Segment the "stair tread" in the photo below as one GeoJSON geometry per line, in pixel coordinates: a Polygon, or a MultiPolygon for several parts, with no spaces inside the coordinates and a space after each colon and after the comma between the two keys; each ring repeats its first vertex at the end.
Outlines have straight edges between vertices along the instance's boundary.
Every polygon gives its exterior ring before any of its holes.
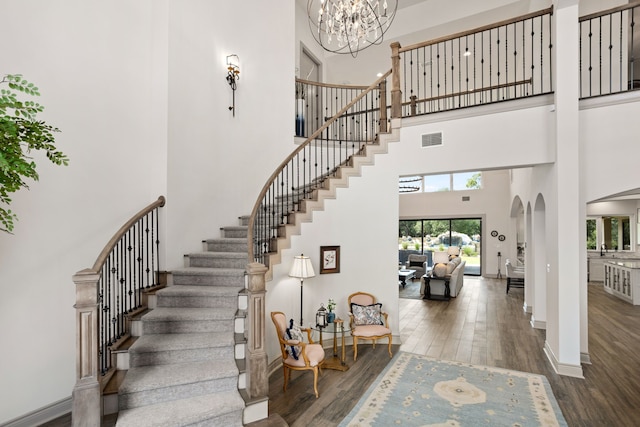
{"type": "Polygon", "coordinates": [[[142,353],[143,352],[184,350],[232,346],[235,340],[234,335],[228,332],[210,332],[204,333],[200,332],[198,333],[168,334],[153,334],[141,336],[131,348],[130,352],[142,353]]]}
{"type": "Polygon", "coordinates": [[[146,322],[161,321],[173,321],[196,320],[229,320],[234,319],[237,309],[231,308],[218,308],[214,309],[210,308],[200,308],[170,307],[159,307],[142,316],[142,320],[146,322]]]}
{"type": "Polygon", "coordinates": [[[245,268],[227,268],[205,267],[187,267],[178,269],[172,271],[173,275],[191,275],[208,276],[206,275],[215,276],[243,276],[245,272],[245,268]]]}
{"type": "Polygon", "coordinates": [[[209,296],[213,297],[224,296],[237,296],[243,288],[239,286],[214,286],[188,285],[177,284],[166,288],[157,295],[164,296],[187,296],[204,297],[209,296]]]}
{"type": "Polygon", "coordinates": [[[123,410],[119,411],[117,422],[118,427],[141,427],[167,425],[178,426],[195,424],[213,417],[244,409],[244,403],[238,392],[234,393],[227,391],[171,401],[147,406],[123,410]]]}
{"type": "Polygon", "coordinates": [[[226,241],[233,242],[247,242],[247,237],[219,237],[217,238],[210,238],[205,240],[205,242],[222,242],[226,241]]]}
{"type": "Polygon", "coordinates": [[[192,384],[215,379],[237,377],[239,373],[238,368],[234,359],[219,359],[215,360],[194,361],[183,363],[160,365],[153,365],[129,368],[127,374],[119,389],[120,394],[132,393],[165,388],[180,385],[192,384]]]}

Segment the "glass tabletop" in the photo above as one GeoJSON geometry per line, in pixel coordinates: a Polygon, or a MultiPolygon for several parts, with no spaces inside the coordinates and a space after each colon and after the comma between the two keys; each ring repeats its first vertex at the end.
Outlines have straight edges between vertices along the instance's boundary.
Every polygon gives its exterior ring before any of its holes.
{"type": "MultiPolygon", "coordinates": [[[[312,330],[321,332],[326,333],[331,333],[338,332],[336,333],[346,332],[350,331],[349,323],[344,321],[340,322],[333,321],[335,322],[330,323],[325,327],[320,327],[316,325],[311,327],[312,330]]],[[[339,318],[335,320],[340,320],[339,318]]]]}

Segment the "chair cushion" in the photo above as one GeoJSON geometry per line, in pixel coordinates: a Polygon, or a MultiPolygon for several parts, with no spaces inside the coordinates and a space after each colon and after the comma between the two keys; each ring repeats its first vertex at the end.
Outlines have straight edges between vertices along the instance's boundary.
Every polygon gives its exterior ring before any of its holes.
{"type": "Polygon", "coordinates": [[[382,319],[381,310],[382,305],[381,303],[377,303],[365,306],[354,303],[351,303],[351,313],[353,314],[354,320],[355,325],[383,325],[382,319]]]}
{"type": "Polygon", "coordinates": [[[391,334],[391,330],[381,325],[361,325],[355,327],[352,332],[352,334],[361,337],[368,337],[381,336],[391,334]]]}
{"type": "MultiPolygon", "coordinates": [[[[290,318],[289,326],[286,330],[284,340],[294,340],[298,342],[304,342],[304,337],[299,327],[294,324],[294,320],[290,318]]],[[[290,345],[287,350],[290,355],[296,360],[300,359],[301,346],[297,345],[290,345]]]]}
{"type": "MultiPolygon", "coordinates": [[[[310,366],[315,366],[324,360],[325,356],[324,350],[320,344],[308,344],[305,348],[306,355],[309,360],[310,366]]],[[[284,360],[284,363],[290,366],[301,367],[305,367],[305,359],[301,356],[297,359],[290,356],[284,360]]]]}

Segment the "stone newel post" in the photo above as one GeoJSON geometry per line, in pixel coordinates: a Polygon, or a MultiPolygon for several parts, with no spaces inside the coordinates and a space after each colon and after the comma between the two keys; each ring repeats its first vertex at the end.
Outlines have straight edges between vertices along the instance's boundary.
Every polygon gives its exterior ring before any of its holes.
{"type": "Polygon", "coordinates": [[[268,396],[269,387],[268,380],[267,356],[265,346],[265,296],[266,292],[265,283],[265,275],[268,270],[267,267],[259,263],[250,263],[247,268],[249,278],[248,283],[249,298],[248,305],[248,335],[247,386],[247,392],[251,398],[264,397],[268,396]]]}
{"type": "Polygon", "coordinates": [[[97,284],[100,278],[99,274],[88,269],[78,272],[72,277],[76,287],[76,302],[75,306],[76,312],[76,383],[73,390],[72,409],[72,423],[73,427],[100,426],[102,419],[102,409],[100,384],[98,380],[99,363],[98,356],[99,341],[97,336],[98,330],[98,317],[97,284]]]}

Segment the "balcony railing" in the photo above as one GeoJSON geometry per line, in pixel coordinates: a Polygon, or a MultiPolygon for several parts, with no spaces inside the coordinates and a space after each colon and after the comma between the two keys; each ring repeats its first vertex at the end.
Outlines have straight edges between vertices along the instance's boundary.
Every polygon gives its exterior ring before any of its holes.
{"type": "MultiPolygon", "coordinates": [[[[348,163],[352,156],[361,153],[365,146],[376,142],[378,133],[387,131],[386,80],[392,71],[388,72],[366,89],[356,88],[357,94],[351,99],[345,99],[350,92],[343,92],[347,87],[338,88],[337,92],[328,96],[335,105],[322,104],[321,110],[327,115],[338,109],[331,118],[319,116],[318,123],[323,122],[275,171],[264,186],[254,206],[249,223],[249,235],[250,259],[268,266],[268,255],[277,249],[276,241],[281,234],[280,229],[289,223],[290,215],[302,209],[303,201],[315,198],[318,190],[322,187],[327,179],[334,176],[339,167],[348,163]]],[[[298,87],[330,89],[326,85],[308,84],[312,82],[298,81],[298,87]]]]}
{"type": "Polygon", "coordinates": [[[551,20],[553,9],[549,8],[505,21],[438,39],[403,47],[398,43],[392,43],[392,67],[394,75],[392,93],[393,100],[392,117],[405,117],[432,113],[539,95],[553,92],[552,75],[552,43],[551,20]]]}
{"type": "Polygon", "coordinates": [[[640,67],[635,65],[635,59],[640,57],[640,28],[635,28],[635,20],[640,18],[640,2],[633,3],[582,17],[579,21],[580,40],[579,53],[580,99],[588,98],[640,89],[640,67]]]}

